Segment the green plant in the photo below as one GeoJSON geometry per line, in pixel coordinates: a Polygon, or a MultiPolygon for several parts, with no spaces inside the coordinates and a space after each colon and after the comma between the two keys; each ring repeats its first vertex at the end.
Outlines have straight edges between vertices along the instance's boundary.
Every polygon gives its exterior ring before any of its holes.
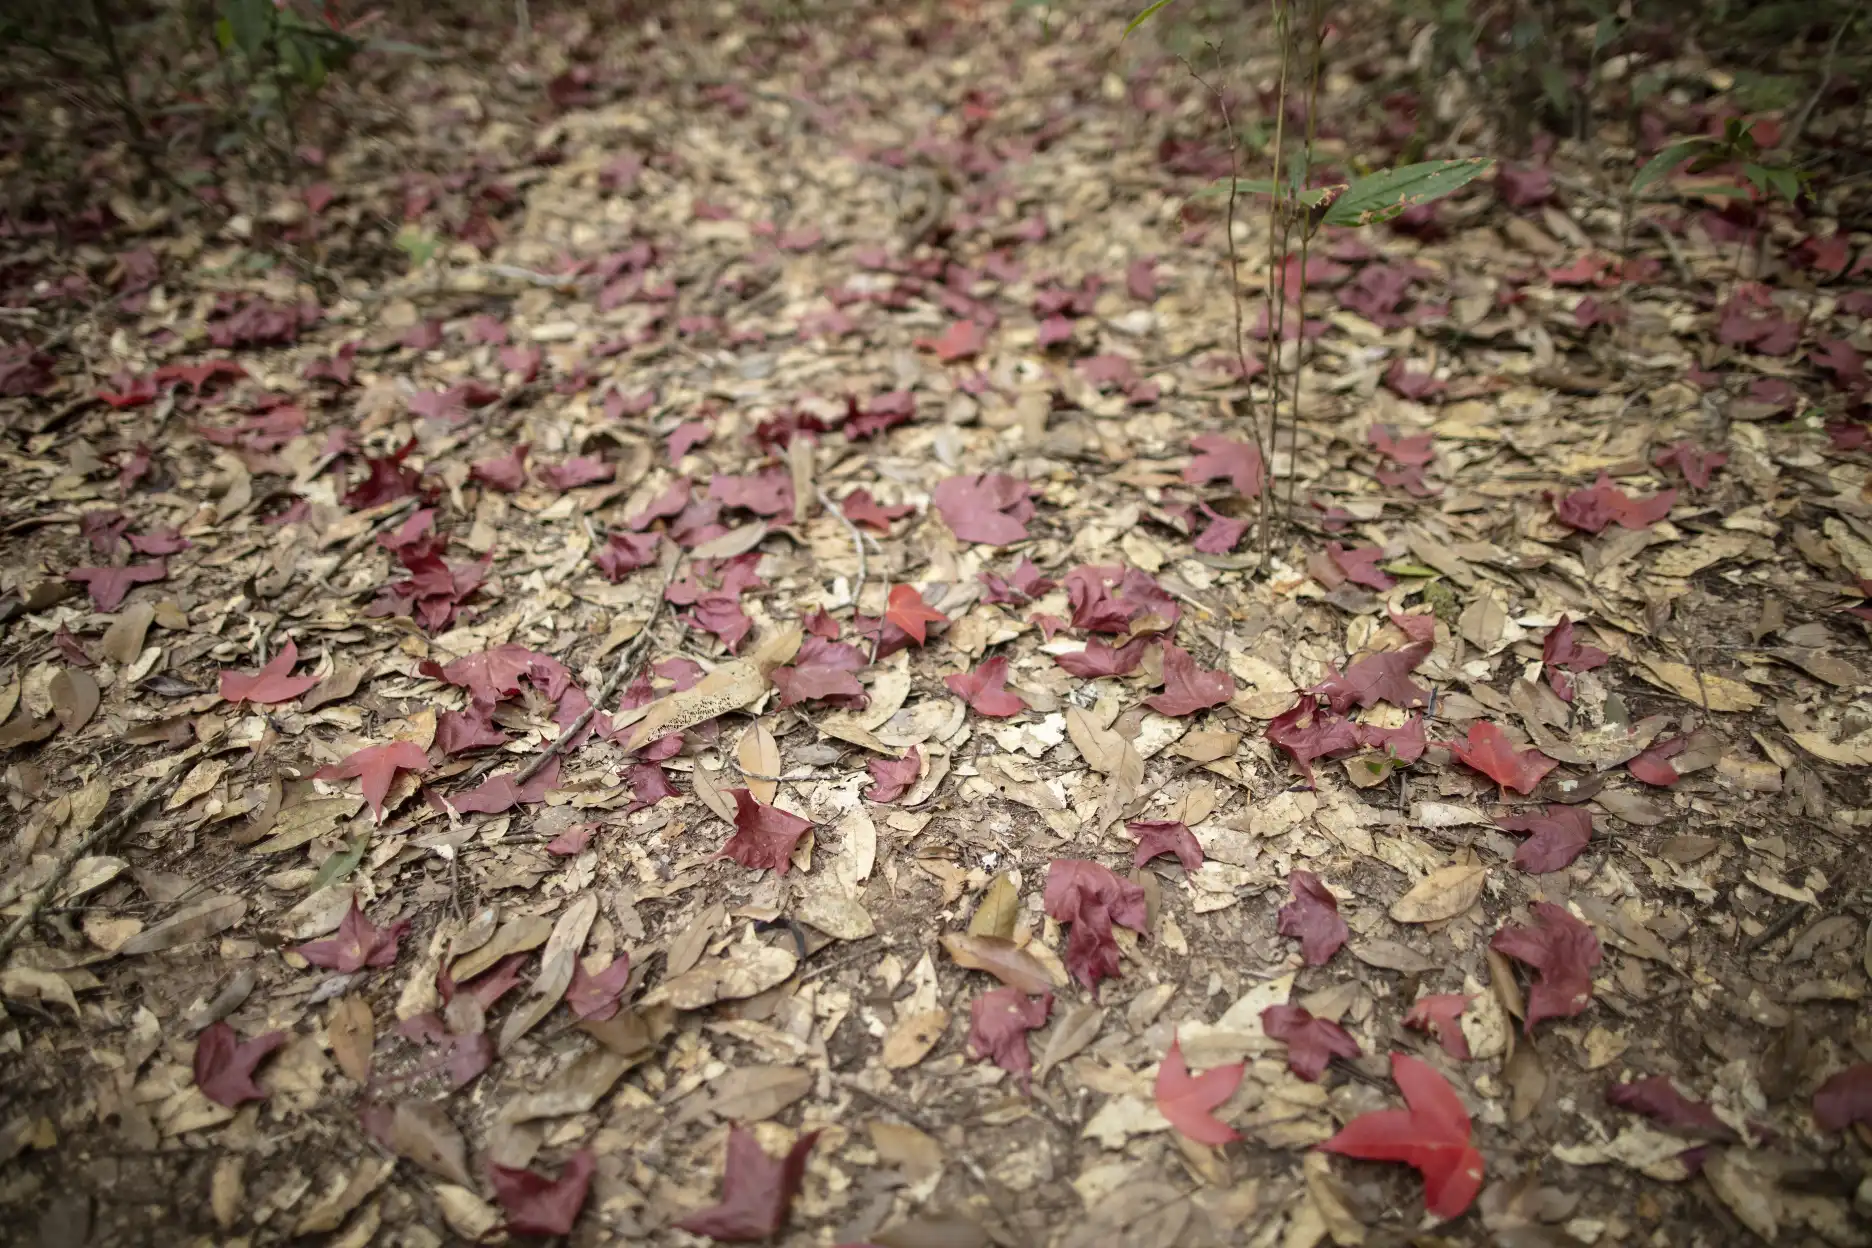
{"type": "MultiPolygon", "coordinates": [[[[1700,173],[1733,163],[1739,165],[1741,176],[1763,196],[1778,195],[1791,204],[1801,197],[1809,175],[1790,166],[1767,163],[1753,134],[1752,122],[1745,118],[1730,118],[1725,124],[1723,136],[1693,136],[1671,143],[1639,169],[1629,188],[1634,197],[1684,166],[1690,173],[1700,173]]],[[[1738,195],[1747,193],[1739,186],[1733,192],[1738,195]]],[[[1716,188],[1704,188],[1705,194],[1716,188]]]]}

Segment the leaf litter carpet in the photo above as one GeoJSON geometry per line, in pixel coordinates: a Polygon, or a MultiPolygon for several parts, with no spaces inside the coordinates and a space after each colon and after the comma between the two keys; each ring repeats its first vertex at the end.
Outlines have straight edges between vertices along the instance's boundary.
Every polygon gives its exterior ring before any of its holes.
{"type": "MultiPolygon", "coordinates": [[[[311,281],[232,228],[100,224],[73,262],[96,288],[57,349],[7,354],[4,726],[8,922],[30,913],[1,970],[0,1201],[40,1242],[433,1244],[566,1233],[575,1244],[1868,1243],[1872,506],[1864,416],[1867,237],[1756,206],[1745,274],[1733,208],[1676,185],[1622,243],[1617,212],[1569,143],[1362,233],[1328,231],[1285,260],[1243,204],[1244,359],[1236,352],[1223,201],[1190,196],[1230,168],[1215,101],[1174,57],[1135,39],[1115,61],[1119,11],[881,6],[805,27],[695,14],[610,26],[555,14],[511,62],[445,62],[361,90],[394,101],[409,123],[390,159],[377,140],[335,143],[308,184],[270,191],[265,214],[316,279],[405,224],[414,265],[380,280],[311,281]],[[1245,414],[1261,410],[1271,338],[1303,418],[1262,456],[1245,414]]],[[[1359,68],[1396,61],[1381,31],[1336,42],[1320,105],[1322,160],[1384,144],[1359,68]]],[[[18,267],[51,264],[52,242],[20,223],[6,235],[18,267]]],[[[1238,69],[1246,100],[1278,67],[1238,69]]]]}

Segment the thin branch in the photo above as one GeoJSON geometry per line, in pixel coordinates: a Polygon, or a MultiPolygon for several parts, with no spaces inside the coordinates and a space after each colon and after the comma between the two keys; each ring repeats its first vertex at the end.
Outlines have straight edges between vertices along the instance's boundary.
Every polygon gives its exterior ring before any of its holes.
{"type": "Polygon", "coordinates": [[[0,965],[4,962],[45,907],[77,861],[94,847],[108,841],[137,820],[146,808],[170,790],[188,769],[178,765],[163,779],[150,781],[116,816],[73,844],[60,856],[50,876],[28,903],[24,911],[0,936],[0,965]]]}
{"type": "Polygon", "coordinates": [[[1798,144],[1816,108],[1831,84],[1835,59],[1843,37],[1847,30],[1858,23],[1865,11],[1865,5],[1861,4],[1844,20],[1837,24],[1823,59],[1820,82],[1806,101],[1787,132],[1782,147],[1791,153],[1798,144]]]}

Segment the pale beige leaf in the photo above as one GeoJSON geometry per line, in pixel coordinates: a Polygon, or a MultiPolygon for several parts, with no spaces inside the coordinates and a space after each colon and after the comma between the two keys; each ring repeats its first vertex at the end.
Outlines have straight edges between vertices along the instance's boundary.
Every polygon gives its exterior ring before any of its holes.
{"type": "Polygon", "coordinates": [[[738,710],[757,701],[770,686],[760,663],[750,658],[737,660],[718,667],[689,689],[672,693],[646,706],[626,743],[626,749],[635,750],[652,741],[668,734],[685,730],[712,718],[738,710]]]}
{"type": "Polygon", "coordinates": [[[698,760],[691,774],[693,790],[710,811],[727,822],[733,823],[736,815],[736,806],[721,782],[721,770],[708,768],[698,760]]]}
{"type": "Polygon", "coordinates": [[[733,1070],[711,1081],[706,1101],[698,1106],[725,1120],[744,1123],[770,1119],[807,1095],[813,1087],[814,1076],[808,1069],[794,1066],[751,1066],[733,1070]]]}
{"type": "Polygon", "coordinates": [[[572,981],[575,960],[597,916],[599,904],[596,894],[587,891],[570,904],[554,926],[543,953],[540,974],[534,982],[528,999],[510,1014],[503,1025],[497,1047],[502,1052],[545,1017],[557,1004],[572,981]]]}
{"type": "Polygon", "coordinates": [[[1005,984],[1033,994],[1050,991],[1056,986],[1046,968],[1030,953],[1009,940],[953,932],[942,935],[941,943],[952,959],[962,967],[987,971],[1005,984]]]}
{"type": "Polygon", "coordinates": [[[542,915],[517,916],[501,926],[487,942],[456,959],[450,968],[450,975],[457,983],[465,983],[483,973],[509,954],[536,949],[546,942],[553,930],[553,924],[542,915]]]}
{"type": "Polygon", "coordinates": [[[839,854],[830,862],[830,871],[850,890],[856,890],[857,886],[868,878],[875,864],[877,845],[877,830],[870,815],[861,804],[840,820],[837,830],[840,840],[839,854]]]}
{"type": "Polygon", "coordinates": [[[322,706],[349,698],[355,693],[367,670],[363,665],[352,663],[337,663],[330,674],[325,677],[304,696],[301,702],[302,711],[309,712],[322,706]]]}
{"type": "Polygon", "coordinates": [[[369,1080],[375,1037],[375,1027],[370,1004],[362,997],[353,993],[342,998],[334,1005],[327,1027],[327,1033],[334,1059],[342,1071],[360,1086],[369,1080]]]}
{"type": "Polygon", "coordinates": [[[758,720],[744,731],[736,748],[736,759],[746,786],[758,802],[771,805],[778,794],[778,779],[781,769],[781,758],[778,746],[765,720],[758,720]]]}
{"type": "Polygon", "coordinates": [[[1701,706],[1706,703],[1711,712],[1731,713],[1752,710],[1759,706],[1762,699],[1747,684],[1704,670],[1699,677],[1698,671],[1690,665],[1643,657],[1634,668],[1640,676],[1659,687],[1667,689],[1691,704],[1701,706]]]}
{"type": "Polygon", "coordinates": [[[194,903],[179,912],[133,936],[119,948],[119,953],[128,956],[162,951],[197,942],[232,927],[245,916],[248,906],[247,900],[237,897],[215,896],[194,903]]]}
{"type": "Polygon", "coordinates": [[[179,809],[213,789],[227,769],[229,761],[219,758],[201,760],[185,776],[165,804],[165,810],[171,811],[179,809]]]}
{"type": "Polygon", "coordinates": [[[354,794],[327,798],[312,798],[279,812],[273,822],[273,833],[267,840],[251,848],[250,852],[257,854],[272,854],[295,848],[330,834],[339,823],[352,818],[362,806],[362,799],[354,794]]]}
{"type": "Polygon", "coordinates": [[[63,669],[53,677],[50,686],[54,714],[67,734],[75,734],[87,724],[97,709],[100,701],[100,690],[94,677],[81,668],[63,669]]]}
{"type": "Polygon", "coordinates": [[[1018,893],[1009,875],[1001,872],[990,884],[969,923],[968,930],[970,935],[1011,941],[1014,935],[1019,903],[1018,893]]]}
{"type": "Polygon", "coordinates": [[[1083,1003],[1071,1009],[1055,1022],[1048,1037],[1035,1076],[1036,1082],[1043,1082],[1051,1069],[1081,1052],[1096,1038],[1103,1024],[1106,1012],[1095,1004],[1083,1003]]]}
{"type": "Polygon", "coordinates": [[[887,1035],[883,1046],[882,1061],[888,1069],[904,1069],[917,1064],[925,1057],[948,1027],[949,1013],[941,1008],[914,1014],[900,1021],[887,1035]]]}
{"type": "Polygon", "coordinates": [[[467,1167],[467,1153],[465,1140],[441,1103],[405,1101],[397,1105],[392,1117],[389,1145],[394,1152],[427,1172],[453,1183],[465,1186],[473,1182],[467,1167]]]}
{"type": "MultiPolygon", "coordinates": [[[[124,608],[115,618],[104,634],[101,643],[101,651],[105,656],[121,666],[128,666],[136,661],[142,653],[148,630],[155,617],[155,609],[151,604],[139,602],[124,608]]],[[[4,717],[8,710],[0,710],[0,719],[4,717]]]]}
{"type": "Polygon", "coordinates": [[[875,923],[868,911],[854,898],[839,891],[835,880],[832,888],[821,887],[807,893],[800,899],[793,912],[797,919],[837,939],[850,941],[868,938],[876,932],[875,923]]]}
{"type": "Polygon", "coordinates": [[[1479,899],[1486,879],[1486,867],[1476,865],[1445,867],[1432,872],[1421,879],[1390,907],[1389,914],[1393,920],[1406,923],[1426,923],[1446,920],[1464,912],[1479,899]]]}
{"type": "Polygon", "coordinates": [[[588,1112],[614,1087],[623,1074],[636,1064],[636,1058],[601,1044],[587,1049],[569,1064],[546,1080],[544,1085],[522,1093],[502,1108],[498,1119],[505,1123],[522,1123],[544,1118],[556,1118],[588,1112]]]}
{"type": "Polygon", "coordinates": [[[696,546],[691,553],[693,559],[726,559],[745,553],[756,548],[768,533],[768,522],[758,520],[731,530],[696,546]]]}
{"type": "Polygon", "coordinates": [[[645,995],[642,1003],[649,1005],[666,1003],[683,1010],[701,1009],[718,1001],[741,999],[753,996],[786,981],[798,966],[795,954],[784,947],[742,944],[720,958],[706,959],[689,971],[666,981],[645,995]]]}

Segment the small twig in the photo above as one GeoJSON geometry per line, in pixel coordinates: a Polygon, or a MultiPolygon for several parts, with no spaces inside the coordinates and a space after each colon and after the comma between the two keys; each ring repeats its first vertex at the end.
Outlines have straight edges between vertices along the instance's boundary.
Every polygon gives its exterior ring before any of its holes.
{"type": "Polygon", "coordinates": [[[37,918],[77,861],[93,847],[110,839],[133,823],[147,807],[170,789],[188,769],[177,765],[165,778],[150,781],[116,817],[101,825],[66,850],[55,865],[52,874],[28,902],[25,910],[0,936],[0,965],[4,963],[25,932],[37,918]]]}
{"type": "Polygon", "coordinates": [[[1676,271],[1686,286],[1693,285],[1693,275],[1674,236],[1662,222],[1653,217],[1636,217],[1636,224],[1649,227],[1657,232],[1664,244],[1676,271]]]}
{"type": "Polygon", "coordinates": [[[862,535],[854,523],[831,499],[825,489],[821,488],[817,491],[820,504],[841,522],[854,546],[858,567],[856,581],[849,597],[855,614],[867,577],[867,559],[862,535]]]}
{"type": "Polygon", "coordinates": [[[1859,21],[1865,7],[1862,3],[1850,16],[1837,24],[1823,59],[1820,82],[1805,102],[1789,128],[1781,145],[1783,149],[1791,153],[1799,143],[1815,109],[1831,84],[1836,55],[1845,32],[1859,21]]]}
{"type": "Polygon", "coordinates": [[[1765,928],[1743,945],[1743,953],[1753,954],[1788,932],[1809,909],[1804,903],[1793,902],[1765,928]]]}
{"type": "Polygon", "coordinates": [[[282,606],[279,611],[282,616],[296,612],[316,589],[329,587],[331,578],[353,557],[367,546],[379,535],[387,530],[418,502],[417,497],[411,496],[399,501],[367,530],[352,537],[340,551],[337,561],[326,573],[314,580],[308,581],[290,603],[282,606]]]}

